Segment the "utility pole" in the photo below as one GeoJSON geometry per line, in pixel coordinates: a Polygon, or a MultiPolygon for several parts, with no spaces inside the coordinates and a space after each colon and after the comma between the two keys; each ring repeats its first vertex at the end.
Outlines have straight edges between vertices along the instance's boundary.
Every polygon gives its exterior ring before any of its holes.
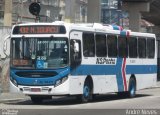
{"type": "Polygon", "coordinates": [[[12,0],[5,0],[5,4],[4,15],[4,26],[12,26],[12,0]]]}
{"type": "Polygon", "coordinates": [[[21,0],[21,4],[20,2],[21,6],[21,11],[20,16],[21,14],[20,19],[22,23],[23,21],[23,0],[21,0]]]}

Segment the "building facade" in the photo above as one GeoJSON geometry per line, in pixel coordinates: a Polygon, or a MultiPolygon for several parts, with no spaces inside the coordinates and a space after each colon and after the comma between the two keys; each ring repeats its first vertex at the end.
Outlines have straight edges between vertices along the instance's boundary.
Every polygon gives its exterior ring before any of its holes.
{"type": "Polygon", "coordinates": [[[98,23],[99,23],[101,19],[100,20],[101,16],[101,7],[100,3],[101,5],[101,0],[88,0],[88,11],[87,18],[87,22],[91,23],[95,23],[93,22],[98,23]]]}
{"type": "Polygon", "coordinates": [[[104,23],[111,24],[115,24],[120,25],[120,21],[122,13],[121,12],[118,8],[118,0],[101,0],[101,22],[104,23]]]}
{"type": "Polygon", "coordinates": [[[64,21],[69,22],[74,22],[72,23],[81,22],[87,22],[87,10],[88,0],[65,0],[65,15],[66,13],[64,20],[64,21]]]}
{"type": "Polygon", "coordinates": [[[3,26],[4,14],[4,0],[0,0],[0,26],[3,26]]]}
{"type": "Polygon", "coordinates": [[[65,0],[0,0],[0,26],[12,26],[13,24],[25,22],[34,22],[35,20],[35,16],[31,15],[29,11],[29,5],[33,2],[39,2],[41,7],[40,16],[40,21],[43,22],[51,22],[55,20],[58,20],[60,16],[60,13],[62,2],[60,2],[65,0]]]}
{"type": "Polygon", "coordinates": [[[100,1],[102,0],[0,0],[0,25],[3,26],[12,26],[13,24],[27,22],[34,22],[35,20],[35,16],[31,15],[29,11],[29,5],[33,2],[39,2],[41,7],[40,16],[40,21],[43,22],[51,22],[56,20],[60,20],[68,22],[77,23],[96,22],[100,22],[100,17],[101,13],[100,6],[101,8],[100,1]]]}
{"type": "Polygon", "coordinates": [[[13,24],[17,22],[34,22],[35,20],[35,16],[31,15],[31,13],[29,11],[29,5],[33,2],[39,2],[40,6],[41,6],[40,17],[40,21],[43,22],[51,22],[55,20],[58,20],[59,15],[60,7],[59,5],[61,0],[21,0],[21,2],[18,1],[20,0],[13,0],[13,4],[12,17],[13,19],[12,20],[13,24]],[[17,10],[20,9],[22,10],[17,10]]]}

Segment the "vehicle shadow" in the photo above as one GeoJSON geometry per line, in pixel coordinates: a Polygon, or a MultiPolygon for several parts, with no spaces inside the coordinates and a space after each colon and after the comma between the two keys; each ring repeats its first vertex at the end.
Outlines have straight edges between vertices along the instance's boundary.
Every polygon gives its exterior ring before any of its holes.
{"type": "MultiPolygon", "coordinates": [[[[77,99],[76,97],[72,96],[68,97],[56,97],[50,100],[44,100],[43,103],[37,104],[32,103],[32,101],[28,99],[29,100],[23,100],[15,102],[8,102],[4,104],[17,105],[41,105],[52,106],[56,105],[54,106],[58,106],[73,105],[84,104],[86,103],[82,103],[78,100],[77,99]]],[[[120,100],[130,99],[141,98],[151,96],[153,95],[141,94],[137,94],[136,97],[132,98],[129,98],[125,96],[120,96],[116,94],[106,94],[104,95],[98,95],[94,97],[93,101],[87,103],[90,103],[105,102],[120,100]]]]}

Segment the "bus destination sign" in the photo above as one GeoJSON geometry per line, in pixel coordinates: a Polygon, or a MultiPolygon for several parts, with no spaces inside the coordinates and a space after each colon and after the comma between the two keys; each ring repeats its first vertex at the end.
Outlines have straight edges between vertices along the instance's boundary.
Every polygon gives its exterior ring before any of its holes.
{"type": "Polygon", "coordinates": [[[66,32],[65,27],[63,26],[53,26],[47,25],[49,26],[43,25],[35,25],[37,26],[34,25],[32,26],[16,26],[13,30],[13,34],[65,34],[66,32]]]}

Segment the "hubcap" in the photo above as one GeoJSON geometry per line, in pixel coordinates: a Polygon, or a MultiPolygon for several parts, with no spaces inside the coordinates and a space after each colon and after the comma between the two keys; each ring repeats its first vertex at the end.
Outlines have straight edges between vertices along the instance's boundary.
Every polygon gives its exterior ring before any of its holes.
{"type": "Polygon", "coordinates": [[[90,91],[88,86],[85,86],[84,89],[83,93],[84,97],[88,97],[89,95],[89,91],[90,91]]]}
{"type": "Polygon", "coordinates": [[[132,83],[130,89],[131,96],[132,95],[136,94],[135,93],[135,87],[134,83],[132,83]]]}

